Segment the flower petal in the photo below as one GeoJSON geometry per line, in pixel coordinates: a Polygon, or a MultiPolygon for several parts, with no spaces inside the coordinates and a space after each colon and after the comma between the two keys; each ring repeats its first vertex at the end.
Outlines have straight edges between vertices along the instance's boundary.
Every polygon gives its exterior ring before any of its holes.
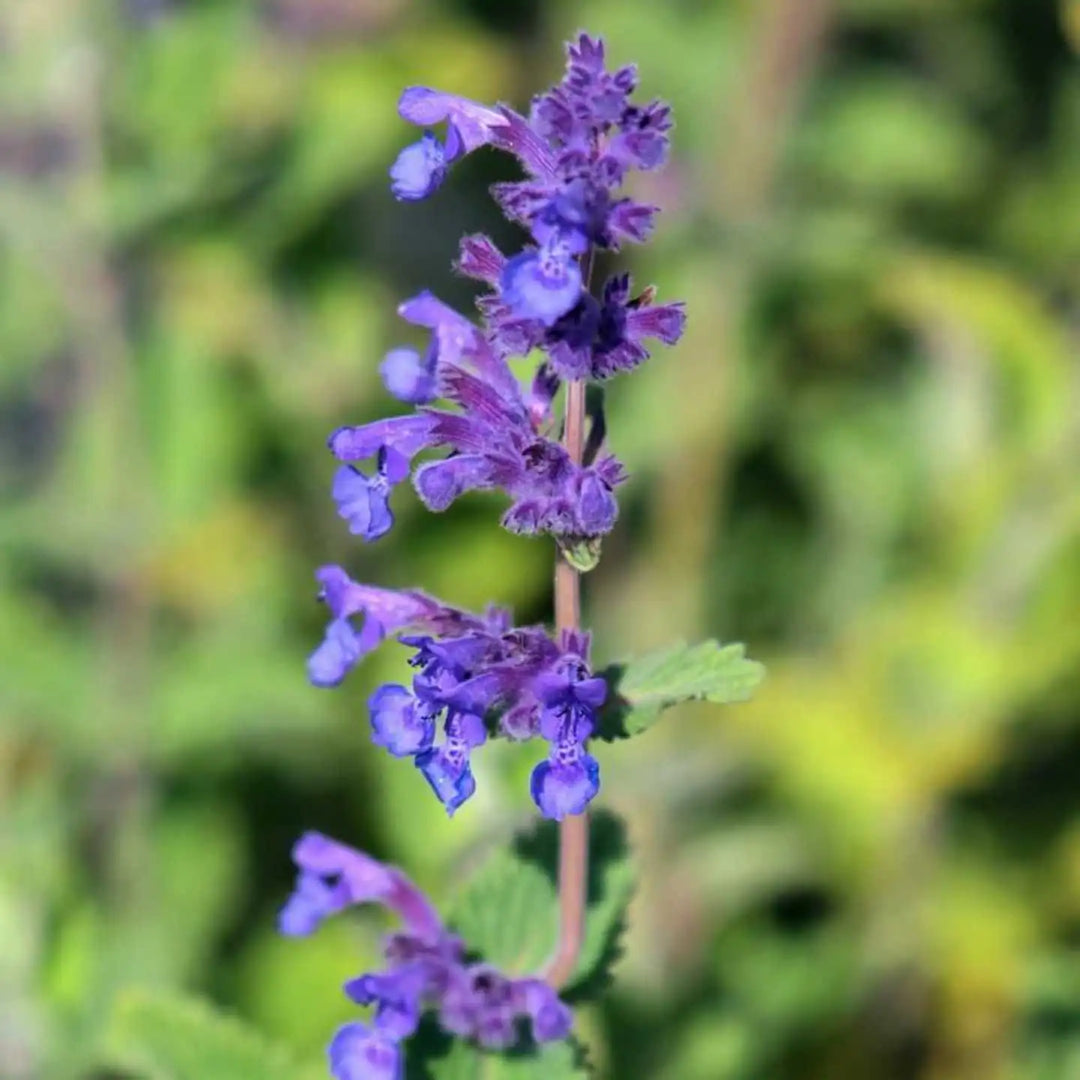
{"type": "Polygon", "coordinates": [[[359,637],[349,622],[344,619],[336,619],[328,624],[323,642],[310,655],[306,664],[309,681],[317,687],[328,688],[339,685],[362,656],[363,651],[359,637]]]}
{"type": "Polygon", "coordinates": [[[443,144],[430,132],[425,132],[421,140],[402,149],[389,170],[392,194],[398,201],[417,201],[427,198],[439,188],[445,179],[447,171],[447,155],[443,144]]]}
{"type": "Polygon", "coordinates": [[[386,684],[376,689],[369,699],[369,706],[373,742],[398,757],[410,756],[430,748],[434,737],[435,729],[434,719],[423,709],[414,695],[402,685],[386,684]]]}
{"type": "Polygon", "coordinates": [[[599,791],[599,766],[595,759],[587,753],[581,753],[576,761],[562,763],[550,760],[542,761],[533,771],[531,782],[531,794],[540,812],[547,818],[561,820],[568,815],[581,814],[599,791]]]}
{"type": "Polygon", "coordinates": [[[332,495],[338,507],[338,514],[348,522],[350,533],[361,536],[365,541],[373,541],[388,532],[394,523],[394,518],[388,504],[389,484],[383,476],[378,475],[370,477],[349,466],[342,466],[335,473],[332,488],[332,495]]]}
{"type": "Polygon", "coordinates": [[[582,290],[581,270],[577,263],[561,248],[524,251],[507,262],[500,277],[502,300],[517,317],[536,319],[550,327],[578,303],[582,290]]]}
{"type": "Polygon", "coordinates": [[[403,1053],[395,1041],[357,1022],[344,1025],[338,1030],[328,1048],[328,1055],[331,1074],[338,1080],[403,1080],[405,1063],[403,1053]]]}
{"type": "Polygon", "coordinates": [[[427,404],[437,397],[436,381],[433,369],[434,364],[414,350],[407,348],[398,348],[387,353],[380,367],[380,374],[387,390],[397,399],[412,404],[427,404]]]}

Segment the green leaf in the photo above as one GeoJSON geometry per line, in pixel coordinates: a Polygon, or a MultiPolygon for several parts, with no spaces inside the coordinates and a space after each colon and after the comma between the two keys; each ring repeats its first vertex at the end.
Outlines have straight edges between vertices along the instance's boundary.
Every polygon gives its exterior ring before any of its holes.
{"type": "Polygon", "coordinates": [[[314,1080],[324,1075],[323,1069],[299,1069],[284,1050],[265,1041],[257,1031],[237,1019],[216,1012],[210,1005],[199,1000],[162,992],[130,991],[119,997],[109,1028],[107,1042],[110,1064],[155,1080],[314,1080]]]}
{"type": "Polygon", "coordinates": [[[599,563],[601,555],[601,539],[597,537],[583,538],[566,538],[559,541],[559,550],[571,566],[580,573],[586,573],[594,569],[599,563]]]}
{"type": "Polygon", "coordinates": [[[432,1080],[585,1080],[590,1074],[580,1062],[580,1053],[572,1043],[564,1042],[546,1045],[517,1053],[502,1054],[485,1051],[474,1045],[455,1040],[445,1056],[427,1059],[423,1063],[424,1071],[417,1071],[414,1075],[432,1080]]]}
{"type": "Polygon", "coordinates": [[[489,859],[452,908],[450,920],[469,948],[481,954],[484,959],[511,975],[521,975],[538,970],[550,955],[557,933],[557,914],[554,885],[542,867],[523,861],[516,851],[499,851],[489,859]]]}
{"type": "Polygon", "coordinates": [[[713,639],[692,646],[680,643],[621,664],[611,665],[601,673],[607,679],[610,689],[609,702],[602,713],[598,735],[605,739],[625,738],[643,732],[654,724],[663,710],[677,704],[695,700],[704,700],[719,704],[747,701],[764,678],[764,665],[746,658],[744,645],[736,643],[722,646],[713,639]]]}
{"type": "MultiPolygon", "coordinates": [[[[539,971],[554,951],[558,933],[557,877],[558,839],[556,824],[547,820],[517,839],[512,848],[492,856],[451,908],[450,921],[470,949],[509,974],[520,975],[539,971]]],[[[590,817],[590,855],[585,936],[576,970],[563,995],[580,998],[604,982],[619,953],[618,940],[635,881],[623,823],[612,813],[601,810],[590,817]]]]}

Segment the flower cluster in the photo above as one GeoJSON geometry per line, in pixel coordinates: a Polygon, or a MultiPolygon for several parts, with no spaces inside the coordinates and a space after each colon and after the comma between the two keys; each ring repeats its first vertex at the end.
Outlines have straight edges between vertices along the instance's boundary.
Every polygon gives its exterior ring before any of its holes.
{"type": "Polygon", "coordinates": [[[618,512],[612,489],[626,478],[621,464],[611,455],[601,455],[589,464],[577,465],[562,446],[544,434],[556,383],[543,375],[526,395],[503,358],[472,323],[426,291],[401,305],[399,312],[405,320],[432,330],[431,343],[423,356],[409,349],[392,350],[381,368],[386,386],[394,395],[419,406],[416,412],[363,425],[339,428],[329,439],[330,450],[344,464],[335,475],[332,494],[352,532],[370,542],[388,532],[394,521],[389,505],[390,490],[409,475],[414,458],[423,450],[449,448],[450,456],[425,462],[414,471],[413,484],[427,508],[441,512],[466,491],[500,489],[513,499],[501,522],[511,531],[524,534],[548,533],[571,545],[601,536],[611,530],[618,512]],[[457,406],[457,411],[427,407],[438,396],[457,406]],[[363,473],[351,463],[374,461],[372,474],[363,473]]]}
{"type": "Polygon", "coordinates": [[[371,1023],[348,1022],[336,1032],[328,1048],[331,1072],[338,1080],[402,1080],[405,1062],[400,1043],[414,1033],[426,1008],[434,1011],[443,1030],[493,1049],[510,1047],[517,1041],[519,1021],[526,1021],[537,1043],[561,1040],[570,1033],[571,1013],[547,984],[536,978],[510,978],[488,964],[467,961],[464,943],[445,928],[432,904],[402,872],[318,833],[306,833],[296,844],[292,854],[299,871],[296,888],[279,914],[279,930],[288,936],[310,935],[324,919],[354,904],[380,903],[402,918],[402,929],[387,936],[384,945],[385,970],[351,979],[343,988],[348,997],[361,1006],[375,1006],[371,1023]]]}
{"type": "Polygon", "coordinates": [[[414,651],[409,662],[416,670],[411,686],[382,684],[369,699],[372,740],[396,757],[411,757],[451,815],[476,789],[469,757],[492,734],[520,741],[538,736],[547,742],[550,754],[533,771],[531,792],[543,816],[556,819],[582,812],[600,788],[598,763],[587,751],[587,742],[595,727],[595,713],[607,694],[605,680],[591,675],[588,664],[589,636],[569,632],[556,643],[542,627],[512,627],[508,611],[494,607],[481,616],[449,607],[421,592],[385,590],[353,582],[340,567],[328,566],[316,572],[331,617],[323,641],[308,659],[309,679],[318,686],[336,686],[365,653],[391,634],[414,651]]]}
{"type": "Polygon", "coordinates": [[[407,121],[426,126],[446,121],[445,145],[429,130],[418,142],[404,149],[391,169],[392,190],[399,200],[425,199],[441,185],[452,161],[485,144],[514,153],[528,174],[524,180],[495,185],[494,195],[509,218],[527,227],[535,243],[508,260],[483,236],[466,238],[458,266],[462,272],[492,285],[496,292],[482,302],[494,348],[511,354],[537,347],[547,350],[554,371],[565,379],[603,379],[634,367],[649,355],[642,342],[650,337],[672,345],[681,337],[685,319],[682,303],[653,306],[651,289],[632,299],[626,275],[608,280],[599,301],[589,294],[582,265],[594,250],[615,250],[625,241],[643,242],[651,232],[657,208],[617,194],[629,171],[658,169],[666,160],[671,126],[670,108],[660,100],[637,106],[629,101],[638,80],[633,65],[607,72],[602,42],[583,34],[569,46],[567,72],[562,82],[533,101],[529,120],[506,107],[489,108],[457,96],[419,87],[408,88],[399,101],[399,112],[407,121]]]}

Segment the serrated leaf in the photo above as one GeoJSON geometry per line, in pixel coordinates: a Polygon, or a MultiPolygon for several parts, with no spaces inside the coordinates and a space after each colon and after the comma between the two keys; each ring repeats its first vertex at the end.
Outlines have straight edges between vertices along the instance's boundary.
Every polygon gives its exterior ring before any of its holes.
{"type": "MultiPolygon", "coordinates": [[[[543,821],[529,833],[519,837],[511,849],[493,855],[460,896],[451,911],[451,922],[468,947],[512,976],[539,971],[554,950],[558,932],[557,877],[558,837],[555,822],[543,821]]],[[[635,881],[622,822],[612,813],[600,810],[590,819],[590,858],[585,936],[577,968],[566,990],[579,997],[582,986],[603,982],[618,953],[617,941],[635,881]]]]}
{"type": "Polygon", "coordinates": [[[687,701],[704,700],[719,704],[729,704],[748,700],[764,678],[765,670],[763,665],[746,657],[744,645],[736,643],[722,646],[713,639],[691,646],[680,643],[627,662],[610,666],[602,673],[609,683],[609,703],[602,713],[598,737],[609,739],[628,737],[645,731],[654,724],[664,709],[687,701]]]}
{"type": "Polygon", "coordinates": [[[119,997],[111,1020],[107,1041],[110,1064],[155,1080],[314,1080],[325,1075],[321,1069],[300,1069],[282,1049],[264,1040],[257,1031],[235,1018],[216,1012],[211,1005],[199,1000],[162,992],[130,991],[119,997]]]}
{"type": "Polygon", "coordinates": [[[485,959],[510,975],[521,975],[539,969],[550,954],[557,932],[555,891],[550,878],[540,866],[524,861],[516,851],[500,851],[491,857],[459,898],[452,911],[451,921],[470,949],[479,952],[485,959]]]}

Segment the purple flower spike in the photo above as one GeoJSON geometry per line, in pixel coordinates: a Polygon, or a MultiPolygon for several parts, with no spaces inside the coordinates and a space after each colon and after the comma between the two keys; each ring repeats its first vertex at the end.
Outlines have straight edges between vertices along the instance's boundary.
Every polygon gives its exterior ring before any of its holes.
{"type": "Polygon", "coordinates": [[[396,1042],[380,1033],[369,1029],[361,1023],[353,1022],[340,1028],[329,1045],[328,1054],[331,1074],[338,1080],[404,1080],[404,1055],[396,1042]]]}
{"type": "Polygon", "coordinates": [[[421,140],[402,149],[389,171],[392,193],[398,201],[418,201],[426,198],[439,188],[445,179],[447,170],[446,149],[431,132],[425,132],[421,140]]]}
{"type": "MultiPolygon", "coordinates": [[[[612,276],[598,290],[582,278],[595,257],[649,237],[658,208],[627,198],[620,189],[631,172],[657,169],[668,157],[672,120],[665,102],[635,103],[636,67],[608,68],[604,41],[581,33],[568,45],[565,75],[559,84],[534,99],[528,116],[426,87],[408,87],[399,100],[400,117],[424,129],[417,142],[401,150],[389,171],[393,196],[402,201],[424,200],[443,184],[454,161],[484,146],[513,154],[524,168],[518,179],[493,185],[492,195],[506,218],[526,230],[525,248],[508,258],[486,235],[465,237],[455,269],[487,287],[476,303],[480,319],[467,318],[426,290],[402,302],[397,314],[429,332],[426,347],[392,349],[379,370],[389,394],[416,408],[408,414],[335,430],[328,446],[341,466],[333,478],[333,497],[351,532],[370,542],[392,528],[391,491],[409,477],[426,508],[442,512],[466,492],[495,490],[505,497],[502,525],[516,534],[552,536],[563,556],[582,573],[594,565],[619,513],[614,491],[626,478],[625,468],[605,447],[604,411],[590,406],[583,450],[569,436],[580,424],[580,385],[630,371],[648,359],[654,342],[675,344],[686,321],[681,302],[658,304],[653,286],[633,293],[628,274],[612,276]],[[561,436],[555,401],[563,381],[572,411],[561,436]],[[543,353],[521,382],[519,356],[526,362],[543,353]]],[[[472,757],[489,738],[545,741],[544,755],[531,774],[530,793],[542,816],[556,820],[583,813],[600,789],[599,764],[588,751],[609,686],[590,669],[590,634],[576,627],[554,635],[541,626],[514,626],[509,612],[495,607],[474,615],[417,591],[381,589],[353,581],[337,566],[317,572],[329,619],[324,638],[308,659],[308,677],[317,686],[336,686],[364,656],[391,635],[409,650],[410,678],[378,686],[368,699],[372,741],[397,758],[410,758],[450,816],[477,791],[472,757]]],[[[572,1013],[540,976],[512,977],[477,959],[469,944],[448,931],[430,901],[399,871],[313,832],[296,844],[297,883],[278,920],[283,933],[302,936],[350,904],[376,902],[398,913],[404,925],[385,939],[382,968],[347,981],[344,992],[368,1017],[339,1029],[329,1047],[330,1069],[336,1080],[405,1080],[404,1041],[415,1034],[426,1012],[448,1034],[491,1050],[509,1049],[526,1021],[536,1044],[568,1037],[572,1013]]]]}
{"type": "Polygon", "coordinates": [[[523,318],[535,319],[551,327],[578,302],[582,289],[581,270],[565,245],[557,243],[550,247],[522,253],[507,261],[500,278],[502,300],[514,315],[523,318]]]}
{"type": "Polygon", "coordinates": [[[414,349],[398,348],[388,352],[380,367],[380,374],[389,393],[399,400],[412,404],[427,404],[437,398],[437,387],[435,373],[436,352],[430,349],[423,358],[414,349]]]}
{"type": "Polygon", "coordinates": [[[603,323],[600,306],[593,297],[580,297],[580,268],[562,244],[523,255],[503,265],[502,276],[510,281],[507,293],[498,299],[498,327],[486,337],[474,324],[426,291],[398,307],[405,320],[433,330],[432,343],[422,361],[411,350],[397,350],[384,364],[384,376],[398,396],[425,397],[432,382],[451,409],[431,409],[355,427],[340,427],[329,439],[331,451],[346,464],[377,458],[375,475],[339,473],[338,494],[342,512],[354,532],[369,539],[382,535],[392,524],[387,492],[408,474],[414,457],[424,449],[446,448],[450,456],[420,465],[412,481],[427,508],[440,512],[466,491],[501,488],[515,504],[502,520],[507,529],[526,534],[545,532],[577,541],[597,537],[610,530],[617,518],[612,490],[624,477],[621,467],[605,465],[611,455],[603,455],[588,469],[574,463],[560,445],[541,432],[550,420],[551,402],[561,376],[580,377],[590,373],[589,343],[595,340],[603,323]],[[553,358],[550,366],[542,365],[530,392],[523,391],[506,360],[504,350],[512,324],[517,324],[531,348],[543,340],[541,319],[522,319],[509,312],[508,301],[533,304],[544,320],[555,320],[547,345],[553,358]],[[582,367],[568,372],[556,342],[575,364],[583,356],[582,367]],[[559,315],[568,304],[575,310],[560,319],[559,315]]]}
{"type": "Polygon", "coordinates": [[[540,812],[546,817],[558,821],[569,815],[581,814],[599,791],[599,765],[592,756],[583,752],[570,754],[556,753],[553,758],[542,762],[534,769],[531,781],[531,794],[540,812]]]}
{"type": "Polygon", "coordinates": [[[361,536],[365,541],[372,541],[384,535],[393,526],[394,518],[388,504],[390,486],[385,476],[380,474],[370,477],[349,466],[341,466],[334,475],[332,491],[340,516],[348,522],[350,533],[361,536]]]}
{"type": "Polygon", "coordinates": [[[428,749],[432,743],[435,731],[434,719],[412,693],[402,686],[388,683],[380,687],[374,692],[369,700],[373,742],[389,751],[393,756],[402,757],[410,756],[428,749]]]}
{"type": "MultiPolygon", "coordinates": [[[[595,710],[606,695],[606,681],[589,673],[587,635],[563,635],[558,645],[541,627],[512,627],[509,612],[494,607],[481,616],[449,607],[422,593],[379,589],[353,582],[339,567],[329,566],[318,571],[322,598],[333,616],[325,640],[309,660],[309,676],[318,685],[336,685],[359,659],[390,634],[397,633],[403,643],[416,651],[409,663],[417,670],[411,688],[391,683],[376,689],[369,701],[373,741],[398,757],[411,757],[450,814],[474,794],[476,784],[469,757],[489,736],[484,717],[491,716],[495,732],[518,740],[541,735],[563,758],[580,750],[593,731],[595,710]],[[445,738],[436,746],[433,735],[441,717],[445,738]],[[351,620],[363,616],[363,627],[357,632],[351,620]]],[[[563,465],[557,461],[540,465],[558,471],[563,465]]],[[[591,472],[603,476],[599,463],[591,472]]]]}

